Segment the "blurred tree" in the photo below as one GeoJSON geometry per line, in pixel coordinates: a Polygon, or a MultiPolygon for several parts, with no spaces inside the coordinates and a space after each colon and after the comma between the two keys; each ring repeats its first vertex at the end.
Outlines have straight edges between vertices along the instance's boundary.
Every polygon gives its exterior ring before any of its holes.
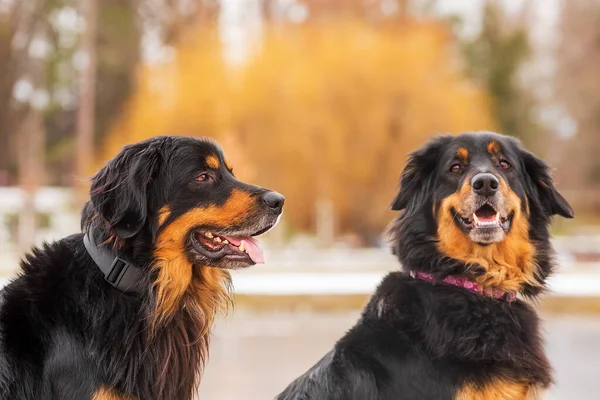
{"type": "Polygon", "coordinates": [[[97,62],[97,53],[96,49],[97,29],[98,9],[97,0],[82,0],[81,5],[82,15],[86,22],[85,29],[82,33],[80,51],[85,61],[80,69],[79,96],[75,151],[75,171],[73,185],[76,189],[75,204],[80,207],[84,205],[89,189],[87,180],[83,179],[88,173],[89,168],[93,162],[94,149],[95,117],[95,109],[97,62]]]}
{"type": "MultiPolygon", "coordinates": [[[[85,21],[77,11],[78,0],[36,0],[25,2],[5,2],[0,8],[0,184],[14,184],[18,173],[16,152],[20,127],[32,107],[42,113],[44,129],[47,133],[48,172],[49,184],[69,184],[73,175],[73,143],[79,71],[82,59],[78,53],[80,36],[85,26],[85,21]]],[[[100,134],[121,104],[131,86],[126,79],[132,80],[135,66],[139,59],[140,34],[135,34],[136,26],[137,6],[135,1],[109,1],[101,1],[99,44],[103,61],[99,67],[100,77],[105,80],[98,92],[98,117],[100,134]],[[110,58],[106,52],[112,52],[110,58]]]]}
{"type": "Polygon", "coordinates": [[[191,27],[213,24],[218,20],[220,9],[220,0],[148,0],[141,2],[140,7],[142,20],[147,30],[157,37],[163,45],[171,45],[179,43],[185,33],[189,33],[191,27]]]}
{"type": "MultiPolygon", "coordinates": [[[[33,105],[42,115],[42,120],[47,136],[46,144],[47,162],[47,183],[65,185],[72,184],[75,148],[76,115],[80,104],[80,78],[85,59],[80,51],[81,37],[89,23],[82,14],[81,0],[52,0],[6,1],[0,0],[0,184],[16,184],[19,175],[17,151],[20,127],[33,105]]],[[[96,0],[98,6],[95,21],[98,28],[93,40],[98,53],[97,74],[93,101],[95,112],[93,127],[96,141],[100,140],[119,113],[134,87],[142,50],[142,38],[157,38],[154,47],[168,47],[193,25],[215,20],[218,15],[218,0],[191,1],[181,0],[96,0]]],[[[85,179],[89,172],[75,179],[85,179]]]]}
{"type": "Polygon", "coordinates": [[[326,24],[308,24],[282,29],[266,29],[260,51],[243,66],[231,70],[224,62],[216,29],[198,29],[177,47],[177,57],[170,64],[143,68],[138,90],[129,104],[126,116],[115,127],[107,143],[105,157],[110,157],[125,143],[164,133],[178,133],[214,137],[221,141],[233,162],[236,175],[278,190],[287,195],[286,214],[293,227],[300,230],[315,230],[316,203],[325,201],[332,204],[336,233],[357,232],[368,242],[376,241],[390,216],[385,210],[392,198],[406,154],[417,147],[432,134],[477,129],[493,129],[495,125],[489,114],[486,97],[461,75],[454,42],[444,26],[429,22],[412,22],[379,27],[355,20],[336,20],[326,24]]]}
{"type": "Polygon", "coordinates": [[[401,167],[408,151],[415,149],[429,136],[436,133],[492,128],[484,95],[471,87],[459,73],[450,37],[444,27],[435,23],[410,23],[379,28],[353,20],[331,22],[326,25],[308,26],[267,35],[262,52],[247,66],[243,91],[235,96],[235,129],[246,152],[257,155],[252,159],[259,174],[256,179],[289,195],[288,210],[296,227],[314,230],[315,205],[325,201],[332,202],[336,232],[356,232],[369,242],[375,241],[389,217],[385,211],[393,196],[401,167]],[[473,114],[463,112],[472,107],[478,108],[473,114]]]}
{"type": "Polygon", "coordinates": [[[464,51],[467,63],[467,72],[490,94],[494,115],[498,121],[500,132],[516,136],[527,142],[532,142],[537,136],[539,129],[533,117],[534,100],[530,92],[520,81],[520,72],[531,53],[527,28],[513,17],[509,17],[498,2],[486,1],[483,12],[483,23],[481,31],[473,40],[469,40],[464,43],[464,51]]]}
{"type": "Polygon", "coordinates": [[[19,180],[20,186],[24,193],[23,200],[23,205],[20,211],[18,221],[17,250],[21,253],[26,253],[35,242],[36,220],[35,195],[40,186],[45,182],[44,158],[45,132],[41,115],[36,109],[29,109],[28,114],[21,125],[17,137],[19,151],[17,153],[18,162],[19,180]]]}
{"type": "MultiPolygon", "coordinates": [[[[560,97],[569,115],[576,122],[576,134],[571,141],[570,148],[566,150],[567,154],[576,154],[577,162],[573,162],[573,157],[565,157],[564,164],[561,168],[566,176],[565,183],[573,188],[584,189],[598,189],[600,185],[600,159],[598,155],[600,151],[600,82],[600,2],[587,0],[562,1],[560,28],[561,40],[558,52],[557,86],[560,97]]],[[[591,193],[598,208],[597,192],[591,193]]]]}
{"type": "Polygon", "coordinates": [[[87,28],[83,33],[82,42],[86,53],[91,52],[90,61],[81,72],[80,85],[87,87],[80,92],[79,103],[80,119],[78,130],[78,147],[75,154],[79,156],[79,162],[75,178],[76,182],[89,175],[94,164],[93,149],[95,142],[100,141],[123,107],[124,102],[134,88],[136,70],[141,57],[142,25],[138,18],[139,0],[93,0],[95,4],[86,3],[89,15],[86,16],[87,28]],[[93,24],[89,22],[90,17],[95,20],[93,24]],[[87,147],[92,152],[88,154],[87,147]]]}
{"type": "Polygon", "coordinates": [[[122,108],[125,101],[135,86],[135,73],[141,58],[142,24],[138,16],[139,0],[99,0],[98,30],[96,46],[97,50],[98,70],[96,96],[96,138],[102,138],[114,119],[122,108]]]}
{"type": "Polygon", "coordinates": [[[43,21],[44,2],[38,0],[27,2],[0,2],[0,185],[13,184],[17,183],[15,177],[17,166],[17,138],[15,132],[19,130],[24,117],[28,112],[29,104],[16,102],[13,95],[17,82],[23,78],[30,78],[21,82],[20,92],[30,94],[34,89],[35,77],[26,76],[34,72],[29,65],[33,57],[30,49],[43,21]]]}
{"type": "Polygon", "coordinates": [[[48,25],[44,33],[39,36],[39,40],[46,44],[47,50],[39,62],[43,63],[45,72],[44,80],[40,84],[40,91],[46,94],[47,101],[42,110],[44,117],[43,122],[47,133],[46,150],[46,184],[61,185],[70,185],[75,174],[73,170],[74,164],[73,148],[74,136],[76,129],[75,123],[79,96],[78,91],[81,62],[80,43],[80,36],[85,26],[85,21],[77,11],[78,2],[74,0],[67,0],[55,1],[46,0],[47,6],[44,15],[48,25]]]}
{"type": "Polygon", "coordinates": [[[42,90],[46,77],[43,59],[46,47],[41,39],[49,30],[49,24],[42,16],[50,4],[39,1],[26,3],[6,4],[0,11],[0,52],[3,57],[0,60],[0,134],[2,140],[2,159],[0,184],[12,184],[19,183],[24,193],[24,204],[19,214],[18,225],[17,248],[21,251],[28,249],[33,241],[35,230],[35,218],[34,197],[38,188],[43,182],[43,150],[46,136],[41,111],[46,105],[46,93],[42,90]],[[18,170],[18,178],[14,179],[18,170]]]}
{"type": "Polygon", "coordinates": [[[401,20],[407,17],[411,0],[369,0],[365,1],[361,0],[299,0],[297,4],[302,4],[306,6],[307,10],[307,17],[309,21],[315,21],[333,19],[341,17],[360,18],[372,22],[380,22],[386,20],[401,20]]]}
{"type": "Polygon", "coordinates": [[[9,176],[11,168],[11,160],[8,159],[10,144],[10,140],[9,135],[10,129],[8,125],[9,113],[11,107],[12,93],[14,82],[14,74],[12,64],[12,59],[13,55],[11,43],[14,36],[14,27],[12,20],[14,9],[10,10],[0,9],[0,150],[0,180],[0,185],[5,185],[9,183],[9,176]]]}
{"type": "Polygon", "coordinates": [[[218,134],[224,130],[231,118],[229,101],[230,83],[222,55],[223,51],[217,29],[213,26],[197,29],[185,39],[181,39],[176,58],[170,63],[147,64],[140,68],[137,89],[132,99],[126,104],[124,118],[118,121],[111,131],[104,154],[111,158],[124,143],[134,142],[146,137],[177,132],[200,135],[209,132],[218,134]]]}

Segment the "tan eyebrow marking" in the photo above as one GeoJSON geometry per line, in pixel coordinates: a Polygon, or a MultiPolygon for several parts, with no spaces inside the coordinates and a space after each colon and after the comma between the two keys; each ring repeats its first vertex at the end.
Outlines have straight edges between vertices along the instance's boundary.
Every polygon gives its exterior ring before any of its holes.
{"type": "Polygon", "coordinates": [[[467,149],[464,147],[460,147],[457,151],[457,153],[456,154],[460,161],[461,161],[464,163],[468,163],[469,154],[467,149]]]}
{"type": "Polygon", "coordinates": [[[211,168],[216,169],[218,169],[220,164],[219,161],[219,160],[215,155],[211,154],[212,155],[207,156],[205,160],[206,164],[211,168]]]}
{"type": "Polygon", "coordinates": [[[500,152],[501,148],[500,144],[496,141],[490,141],[488,144],[487,149],[490,154],[495,154],[500,152]]]}

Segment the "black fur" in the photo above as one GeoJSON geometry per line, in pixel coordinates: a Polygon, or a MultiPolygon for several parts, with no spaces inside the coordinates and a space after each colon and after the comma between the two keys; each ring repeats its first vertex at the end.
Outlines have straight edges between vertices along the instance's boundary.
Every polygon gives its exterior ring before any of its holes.
{"type": "MultiPolygon", "coordinates": [[[[220,206],[226,202],[233,190],[243,191],[256,202],[256,211],[228,229],[250,229],[260,221],[274,223],[279,213],[268,210],[259,197],[268,190],[237,181],[226,167],[221,149],[213,141],[184,137],[158,137],[126,147],[92,179],[91,200],[85,205],[81,224],[85,231],[92,231],[117,254],[142,269],[145,289],[141,295],[128,295],[111,287],[85,250],[80,233],[33,250],[23,261],[21,274],[3,289],[0,310],[0,399],[13,400],[52,399],[90,400],[100,387],[107,387],[125,399],[132,395],[141,400],[190,399],[195,393],[207,341],[205,319],[198,319],[185,303],[151,332],[150,326],[156,307],[153,283],[156,277],[153,271],[155,239],[159,233],[159,209],[168,205],[170,213],[163,227],[195,207],[220,206]],[[215,182],[203,184],[197,182],[198,173],[208,170],[204,160],[210,153],[220,160],[220,168],[210,171],[215,182]]],[[[213,266],[226,268],[231,266],[218,259],[213,266]]],[[[201,280],[202,274],[193,277],[201,280]]],[[[193,300],[201,303],[203,298],[193,300]]]]}
{"type": "MultiPolygon", "coordinates": [[[[391,205],[393,209],[403,211],[391,228],[393,251],[398,257],[404,271],[391,273],[382,282],[365,308],[359,321],[320,362],[291,384],[276,399],[283,400],[451,400],[466,383],[482,388],[495,379],[523,382],[545,389],[552,383],[551,368],[544,354],[539,329],[539,320],[532,306],[520,299],[511,303],[482,296],[458,287],[431,283],[411,278],[407,271],[415,270],[432,273],[439,279],[451,274],[467,275],[473,272],[458,261],[440,253],[436,246],[437,210],[442,200],[457,190],[457,178],[446,176],[459,146],[467,146],[483,158],[486,142],[497,140],[515,168],[509,173],[501,173],[514,192],[529,203],[530,240],[536,248],[537,278],[542,285],[554,266],[548,228],[552,214],[573,217],[570,206],[554,187],[547,167],[543,162],[521,148],[517,140],[491,133],[470,133],[454,137],[448,136],[436,138],[423,148],[412,154],[401,178],[400,192],[391,205]]],[[[520,289],[523,295],[531,297],[540,293],[540,287],[525,285],[520,289]]]]}

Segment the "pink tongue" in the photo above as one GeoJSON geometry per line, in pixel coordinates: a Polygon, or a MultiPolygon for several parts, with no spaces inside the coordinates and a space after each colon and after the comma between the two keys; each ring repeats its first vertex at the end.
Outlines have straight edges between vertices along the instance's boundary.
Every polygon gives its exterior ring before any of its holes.
{"type": "Polygon", "coordinates": [[[242,242],[244,242],[244,247],[247,253],[252,260],[257,264],[264,264],[264,255],[262,250],[259,245],[257,240],[252,237],[248,236],[242,237],[232,237],[222,236],[225,238],[232,244],[239,247],[242,242]]]}
{"type": "Polygon", "coordinates": [[[494,212],[493,214],[488,212],[482,212],[480,213],[476,213],[478,220],[482,222],[491,222],[495,220],[495,218],[496,214],[494,212]]]}

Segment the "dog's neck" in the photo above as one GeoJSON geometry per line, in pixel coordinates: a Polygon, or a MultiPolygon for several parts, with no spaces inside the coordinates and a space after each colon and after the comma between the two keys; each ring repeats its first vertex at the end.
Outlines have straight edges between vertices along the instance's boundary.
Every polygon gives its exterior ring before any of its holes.
{"type": "Polygon", "coordinates": [[[146,264],[138,266],[131,263],[106,240],[106,236],[101,229],[88,229],[90,234],[84,234],[83,242],[90,257],[102,272],[106,280],[106,284],[142,300],[143,313],[147,316],[143,319],[144,344],[147,362],[129,367],[135,370],[145,370],[137,373],[148,377],[147,385],[149,392],[156,398],[164,398],[191,399],[196,391],[203,367],[207,359],[211,328],[216,314],[227,309],[230,302],[230,279],[227,271],[215,268],[190,265],[182,254],[169,254],[169,257],[155,261],[150,267],[158,276],[151,282],[143,274],[148,273],[146,264]],[[118,264],[121,259],[128,268],[125,270],[118,264]],[[166,304],[161,295],[171,300],[166,304]],[[176,282],[185,284],[177,286],[176,282]]]}
{"type": "Polygon", "coordinates": [[[121,292],[132,294],[140,294],[143,290],[142,282],[143,282],[141,270],[130,262],[121,258],[113,251],[102,246],[102,244],[97,242],[95,232],[89,231],[83,235],[83,242],[86,250],[96,265],[102,272],[105,278],[106,282],[121,292]]]}

